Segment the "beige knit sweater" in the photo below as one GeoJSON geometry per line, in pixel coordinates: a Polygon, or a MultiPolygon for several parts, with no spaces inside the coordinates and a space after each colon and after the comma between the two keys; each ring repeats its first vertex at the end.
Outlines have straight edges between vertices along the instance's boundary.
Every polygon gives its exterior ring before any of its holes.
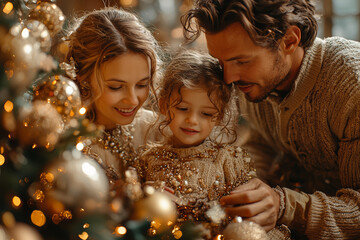
{"type": "MultiPolygon", "coordinates": [[[[252,155],[259,175],[265,179],[265,175],[274,164],[274,159],[288,159],[287,166],[282,160],[278,162],[282,167],[293,165],[304,168],[307,173],[303,175],[303,192],[297,192],[284,187],[286,205],[284,214],[278,222],[285,224],[311,239],[360,239],[360,66],[360,43],[343,39],[338,37],[324,39],[316,39],[312,47],[306,51],[299,74],[290,93],[285,99],[281,100],[274,96],[269,96],[266,100],[259,103],[253,103],[247,102],[241,92],[239,104],[242,115],[247,119],[253,130],[251,139],[248,143],[248,150],[252,155]]],[[[294,168],[292,174],[299,174],[299,168],[294,168]]]]}

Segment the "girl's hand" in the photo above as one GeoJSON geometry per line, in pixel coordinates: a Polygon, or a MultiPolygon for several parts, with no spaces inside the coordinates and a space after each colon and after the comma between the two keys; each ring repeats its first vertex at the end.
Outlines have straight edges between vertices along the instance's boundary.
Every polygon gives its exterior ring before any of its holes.
{"type": "Polygon", "coordinates": [[[225,196],[220,199],[220,203],[224,206],[227,214],[232,217],[240,216],[245,220],[252,221],[258,224],[268,231],[275,227],[279,210],[280,202],[280,196],[269,186],[257,178],[253,178],[247,183],[240,186],[234,189],[229,195],[225,196]]]}

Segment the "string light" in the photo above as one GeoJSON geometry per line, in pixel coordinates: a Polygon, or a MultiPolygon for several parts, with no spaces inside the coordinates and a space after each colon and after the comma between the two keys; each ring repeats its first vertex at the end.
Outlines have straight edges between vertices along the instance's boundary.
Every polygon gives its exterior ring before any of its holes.
{"type": "Polygon", "coordinates": [[[127,230],[124,226],[119,226],[115,228],[115,231],[116,235],[121,236],[126,234],[127,230]]]}
{"type": "Polygon", "coordinates": [[[11,112],[13,109],[13,103],[9,100],[5,102],[4,107],[4,108],[6,112],[11,112]]]}
{"type": "Polygon", "coordinates": [[[22,202],[20,198],[18,196],[14,196],[12,200],[12,205],[16,208],[20,206],[22,202]]]}
{"type": "Polygon", "coordinates": [[[84,240],[88,239],[88,233],[86,232],[84,232],[78,235],[80,239],[84,240]]]}
{"type": "Polygon", "coordinates": [[[3,11],[5,14],[9,14],[13,9],[13,4],[11,2],[7,2],[4,7],[3,10],[3,11]]]}
{"type": "Polygon", "coordinates": [[[1,153],[0,155],[0,166],[2,166],[5,162],[5,158],[1,153]]]}
{"type": "Polygon", "coordinates": [[[39,227],[42,227],[46,222],[46,218],[42,211],[38,210],[34,210],[31,214],[31,220],[33,224],[39,227]]]}
{"type": "Polygon", "coordinates": [[[86,108],[83,107],[79,109],[79,113],[80,115],[84,115],[86,112],[86,108]]]}
{"type": "Polygon", "coordinates": [[[76,148],[77,150],[82,151],[84,147],[84,144],[82,142],[78,142],[80,143],[77,143],[76,148]]]}

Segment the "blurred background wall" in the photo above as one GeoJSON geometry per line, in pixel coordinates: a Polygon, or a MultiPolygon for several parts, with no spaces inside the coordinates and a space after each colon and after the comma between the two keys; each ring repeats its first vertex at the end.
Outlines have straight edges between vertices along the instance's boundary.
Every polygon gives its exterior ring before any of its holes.
{"type": "MultiPolygon", "coordinates": [[[[183,41],[182,30],[179,20],[180,16],[188,9],[192,7],[192,0],[57,0],[57,4],[61,8],[68,19],[81,13],[106,6],[119,6],[134,11],[153,32],[158,40],[172,49],[176,49],[183,41]]],[[[319,16],[319,29],[318,36],[322,38],[332,36],[342,36],[346,38],[359,41],[360,39],[360,0],[314,0],[319,16]]],[[[202,37],[195,43],[196,47],[206,49],[205,39],[202,37]]]]}

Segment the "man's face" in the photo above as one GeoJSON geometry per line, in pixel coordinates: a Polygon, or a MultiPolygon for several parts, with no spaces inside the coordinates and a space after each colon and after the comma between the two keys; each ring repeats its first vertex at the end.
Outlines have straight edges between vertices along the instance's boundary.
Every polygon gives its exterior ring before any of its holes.
{"type": "Polygon", "coordinates": [[[281,51],[281,47],[279,50],[272,50],[255,45],[240,23],[233,23],[220,32],[214,34],[210,33],[206,33],[207,46],[210,54],[219,60],[224,70],[224,78],[227,84],[234,83],[245,95],[248,101],[259,102],[265,99],[272,92],[277,90],[281,91],[288,83],[287,77],[290,71],[290,67],[281,51]]]}

